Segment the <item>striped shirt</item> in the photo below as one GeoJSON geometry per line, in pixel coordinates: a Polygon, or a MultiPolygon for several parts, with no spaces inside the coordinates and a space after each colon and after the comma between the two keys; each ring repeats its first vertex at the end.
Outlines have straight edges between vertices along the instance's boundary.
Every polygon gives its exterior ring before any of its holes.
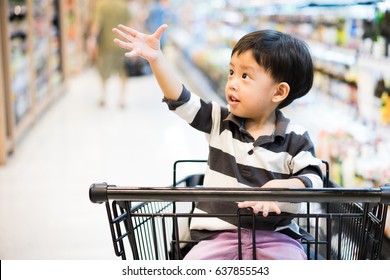
{"type": "MultiPolygon", "coordinates": [[[[227,108],[221,106],[214,102],[206,102],[184,87],[180,97],[177,101],[163,100],[168,104],[169,108],[195,128],[205,133],[209,143],[209,150],[208,165],[205,173],[204,186],[209,187],[260,187],[270,180],[277,179],[299,178],[307,188],[321,188],[323,185],[321,169],[322,162],[315,157],[314,146],[307,132],[302,126],[293,124],[277,109],[276,114],[276,127],[274,133],[269,136],[261,136],[256,140],[245,130],[245,120],[231,114],[227,108]]],[[[228,218],[193,218],[191,222],[191,230],[205,231],[227,230],[236,228],[236,221],[228,218]]],[[[237,207],[236,202],[198,202],[195,212],[200,213],[237,213],[237,207]]],[[[257,225],[258,229],[277,230],[289,228],[296,232],[296,225],[288,218],[271,217],[265,218],[259,215],[257,225]]],[[[286,203],[278,202],[282,212],[298,213],[300,209],[300,203],[286,203]]]]}

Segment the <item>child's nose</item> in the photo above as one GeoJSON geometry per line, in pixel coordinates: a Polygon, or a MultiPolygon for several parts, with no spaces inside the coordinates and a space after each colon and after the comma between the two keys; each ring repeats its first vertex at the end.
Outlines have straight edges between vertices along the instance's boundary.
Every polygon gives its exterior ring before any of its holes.
{"type": "Polygon", "coordinates": [[[235,78],[233,78],[228,81],[229,89],[234,90],[238,89],[237,88],[237,82],[235,78]]]}

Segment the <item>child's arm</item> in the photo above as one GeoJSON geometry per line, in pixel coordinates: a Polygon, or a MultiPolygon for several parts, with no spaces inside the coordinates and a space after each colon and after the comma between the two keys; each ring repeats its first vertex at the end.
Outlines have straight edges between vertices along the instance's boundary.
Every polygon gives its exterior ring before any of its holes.
{"type": "MultiPolygon", "coordinates": [[[[280,215],[281,211],[277,202],[271,201],[245,201],[243,202],[239,202],[238,205],[239,208],[249,208],[247,207],[253,208],[253,211],[256,215],[258,212],[262,212],[264,217],[267,217],[269,212],[274,212],[280,215]]],[[[306,188],[302,181],[296,178],[288,179],[272,180],[268,182],[261,187],[265,188],[306,188]]]]}
{"type": "Polygon", "coordinates": [[[113,32],[117,34],[122,40],[116,39],[114,41],[117,45],[125,49],[129,50],[129,52],[125,53],[125,56],[130,57],[140,56],[148,61],[165,98],[169,100],[178,100],[181,94],[183,87],[181,82],[177,78],[162,52],[160,46],[160,39],[167,26],[166,24],[162,24],[153,34],[148,35],[123,25],[119,25],[118,28],[113,28],[113,32]]]}

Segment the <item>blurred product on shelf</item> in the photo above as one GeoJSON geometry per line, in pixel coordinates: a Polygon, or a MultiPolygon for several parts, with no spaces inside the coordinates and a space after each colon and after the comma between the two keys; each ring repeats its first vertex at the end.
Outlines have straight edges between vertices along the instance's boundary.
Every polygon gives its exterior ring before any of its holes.
{"type": "Polygon", "coordinates": [[[382,115],[382,122],[385,124],[390,124],[390,96],[388,91],[384,91],[381,96],[382,106],[381,105],[382,115]]]}
{"type": "MultiPolygon", "coordinates": [[[[352,188],[361,187],[377,187],[389,183],[390,173],[390,160],[385,152],[390,148],[388,143],[374,138],[375,143],[365,142],[358,142],[352,133],[345,130],[341,131],[329,132],[324,130],[320,132],[319,141],[320,144],[318,148],[319,157],[328,161],[331,165],[331,176],[339,185],[352,188]]],[[[357,133],[365,133],[363,130],[357,133]]]]}
{"type": "Polygon", "coordinates": [[[15,144],[30,127],[37,121],[39,117],[52,102],[64,92],[66,76],[66,52],[63,47],[67,42],[63,35],[66,28],[63,20],[65,11],[74,1],[60,1],[49,0],[45,1],[33,0],[19,0],[15,1],[0,1],[1,22],[0,27],[0,41],[2,61],[1,72],[3,82],[2,87],[2,96],[0,104],[3,108],[4,115],[0,116],[1,124],[5,132],[0,139],[1,164],[5,163],[9,154],[15,151],[15,144]]]}
{"type": "Polygon", "coordinates": [[[387,86],[385,80],[383,78],[379,79],[375,88],[375,96],[381,100],[381,120],[383,124],[388,125],[390,124],[390,85],[387,86]]]}

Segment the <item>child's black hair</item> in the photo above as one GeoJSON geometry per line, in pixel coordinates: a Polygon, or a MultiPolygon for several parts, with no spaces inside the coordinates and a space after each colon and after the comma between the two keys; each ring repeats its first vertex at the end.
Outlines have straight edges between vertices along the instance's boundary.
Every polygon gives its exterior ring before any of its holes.
{"type": "Polygon", "coordinates": [[[253,52],[253,55],[258,64],[268,71],[273,79],[277,82],[285,82],[289,84],[290,90],[288,97],[280,103],[279,108],[285,107],[298,98],[302,97],[311,89],[313,82],[313,64],[311,55],[307,44],[303,41],[290,35],[274,30],[260,30],[248,34],[242,37],[235,46],[232,51],[232,56],[236,53],[238,55],[249,50],[253,52]]]}

